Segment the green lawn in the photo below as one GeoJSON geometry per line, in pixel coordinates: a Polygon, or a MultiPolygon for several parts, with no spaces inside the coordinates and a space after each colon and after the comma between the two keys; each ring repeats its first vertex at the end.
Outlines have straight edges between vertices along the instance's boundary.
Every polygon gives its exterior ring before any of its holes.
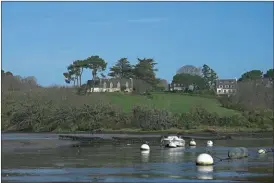
{"type": "Polygon", "coordinates": [[[161,93],[153,94],[153,98],[149,100],[146,96],[136,95],[131,95],[115,93],[108,93],[106,94],[102,94],[107,96],[107,100],[114,104],[119,106],[126,111],[130,111],[133,106],[136,105],[144,105],[161,109],[166,109],[172,112],[180,113],[189,111],[191,108],[198,105],[205,108],[206,109],[210,112],[215,112],[222,116],[229,116],[234,114],[237,113],[236,111],[224,108],[221,107],[219,101],[216,99],[205,98],[196,96],[189,96],[171,93],[167,94],[168,93],[161,93]]]}

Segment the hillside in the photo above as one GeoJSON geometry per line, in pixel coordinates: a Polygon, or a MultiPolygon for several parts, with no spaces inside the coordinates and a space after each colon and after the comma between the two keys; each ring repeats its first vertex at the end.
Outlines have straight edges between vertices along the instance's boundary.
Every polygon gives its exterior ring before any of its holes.
{"type": "Polygon", "coordinates": [[[136,95],[125,95],[117,93],[108,93],[101,95],[105,95],[104,100],[112,103],[119,106],[126,111],[130,111],[134,105],[145,105],[159,109],[165,109],[169,111],[177,113],[188,112],[191,108],[195,106],[199,106],[204,108],[211,112],[215,112],[222,116],[230,116],[239,112],[233,111],[235,110],[228,109],[221,107],[219,101],[216,99],[205,98],[196,96],[189,96],[171,93],[154,93],[151,98],[146,96],[136,95]]]}

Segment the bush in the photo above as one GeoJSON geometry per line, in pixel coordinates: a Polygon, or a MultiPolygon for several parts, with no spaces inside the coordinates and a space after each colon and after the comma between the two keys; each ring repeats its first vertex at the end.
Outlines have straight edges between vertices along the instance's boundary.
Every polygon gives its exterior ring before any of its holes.
{"type": "MultiPolygon", "coordinates": [[[[45,88],[24,92],[20,91],[2,92],[2,130],[24,131],[37,132],[62,131],[72,132],[75,131],[92,131],[102,129],[138,128],[144,130],[164,130],[173,128],[182,129],[194,129],[200,126],[207,126],[212,127],[216,126],[227,127],[241,127],[269,129],[273,124],[273,113],[269,110],[244,111],[242,115],[238,114],[230,117],[222,117],[215,113],[211,113],[199,106],[193,107],[189,112],[180,114],[175,114],[163,109],[156,109],[144,106],[135,106],[131,112],[126,113],[117,106],[109,103],[105,98],[106,93],[92,93],[89,95],[78,96],[74,89],[53,87],[55,88],[45,88]]],[[[146,93],[145,97],[153,96],[150,93],[146,93]]]]}
{"type": "Polygon", "coordinates": [[[16,93],[5,93],[3,97],[4,98],[2,104],[4,125],[2,126],[4,130],[31,131],[35,132],[44,131],[91,131],[102,128],[116,128],[127,127],[130,123],[130,117],[119,109],[117,106],[110,105],[99,98],[100,94],[94,97],[90,96],[78,96],[71,91],[67,91],[66,89],[45,89],[39,92],[16,93]]]}
{"type": "Polygon", "coordinates": [[[163,130],[171,128],[175,126],[176,126],[177,120],[171,113],[165,110],[153,109],[146,107],[137,106],[133,108],[132,125],[137,128],[141,128],[143,130],[163,130]]]}

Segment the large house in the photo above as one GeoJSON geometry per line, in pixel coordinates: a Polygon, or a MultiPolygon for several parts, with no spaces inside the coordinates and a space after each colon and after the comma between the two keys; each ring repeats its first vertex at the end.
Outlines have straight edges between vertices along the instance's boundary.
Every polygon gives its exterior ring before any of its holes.
{"type": "Polygon", "coordinates": [[[87,92],[120,92],[118,91],[132,92],[133,90],[133,79],[128,79],[122,78],[120,79],[113,78],[109,79],[102,79],[92,80],[88,80],[87,85],[87,92]]]}
{"type": "Polygon", "coordinates": [[[172,83],[167,86],[169,87],[168,90],[171,91],[185,91],[186,89],[191,90],[193,90],[194,89],[194,85],[190,84],[192,85],[186,86],[184,84],[178,83],[172,83]]]}
{"type": "Polygon", "coordinates": [[[216,80],[216,94],[219,95],[231,95],[236,93],[237,87],[237,79],[220,79],[216,80]]]}
{"type": "Polygon", "coordinates": [[[183,84],[176,83],[172,83],[168,85],[168,90],[171,91],[181,91],[185,90],[185,86],[184,88],[183,84]]]}

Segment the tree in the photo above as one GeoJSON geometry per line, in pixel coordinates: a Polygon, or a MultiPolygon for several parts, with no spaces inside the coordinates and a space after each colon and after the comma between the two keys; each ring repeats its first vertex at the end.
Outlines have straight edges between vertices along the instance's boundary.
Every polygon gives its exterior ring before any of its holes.
{"type": "Polygon", "coordinates": [[[192,65],[186,65],[182,67],[175,73],[177,74],[186,73],[184,74],[199,75],[200,77],[201,73],[201,68],[196,67],[192,65]]]}
{"type": "Polygon", "coordinates": [[[214,89],[216,86],[216,81],[218,78],[217,73],[212,69],[210,69],[210,76],[209,80],[211,89],[214,89]]]}
{"type": "Polygon", "coordinates": [[[73,65],[77,79],[77,82],[79,77],[79,84],[81,87],[82,83],[82,77],[83,69],[87,67],[86,62],[85,62],[81,60],[77,60],[73,62],[73,65]]]}
{"type": "Polygon", "coordinates": [[[202,71],[203,77],[206,82],[206,87],[208,87],[208,89],[210,85],[209,82],[211,76],[210,71],[211,73],[210,68],[208,65],[204,64],[202,67],[202,71]]]}
{"type": "Polygon", "coordinates": [[[133,76],[133,67],[130,63],[127,58],[121,58],[121,59],[117,61],[117,62],[114,66],[110,68],[110,73],[108,75],[112,77],[119,78],[132,78],[133,76]]]}
{"type": "Polygon", "coordinates": [[[75,65],[74,64],[70,64],[67,68],[69,75],[72,80],[73,77],[74,82],[76,79],[76,85],[79,86],[79,78],[80,72],[79,68],[75,67],[75,65]]]}
{"type": "Polygon", "coordinates": [[[264,75],[264,76],[262,77],[267,78],[271,80],[274,80],[274,70],[272,69],[271,69],[267,70],[267,71],[264,75]]]}
{"type": "Polygon", "coordinates": [[[158,82],[159,81],[157,85],[157,89],[162,91],[163,90],[167,90],[168,88],[168,81],[164,79],[158,78],[158,82]]]}
{"type": "Polygon", "coordinates": [[[96,77],[98,72],[101,72],[105,70],[107,65],[107,64],[103,59],[96,55],[97,56],[91,56],[86,59],[85,59],[83,64],[85,67],[86,68],[91,69],[92,73],[92,79],[93,81],[96,77]]]}
{"type": "Polygon", "coordinates": [[[158,84],[159,80],[156,79],[156,75],[155,72],[158,71],[155,67],[156,63],[157,64],[154,60],[149,58],[147,60],[146,58],[142,59],[138,58],[138,62],[135,66],[133,70],[134,76],[136,79],[140,79],[145,81],[153,86],[156,86],[158,84]]]}
{"type": "Polygon", "coordinates": [[[204,64],[202,67],[202,74],[204,79],[206,83],[205,83],[207,88],[213,89],[215,87],[216,81],[218,78],[217,74],[213,69],[208,66],[209,65],[204,64]]]}
{"type": "Polygon", "coordinates": [[[181,74],[177,74],[174,76],[173,77],[172,83],[181,84],[183,84],[184,87],[188,89],[191,85],[195,88],[193,89],[204,89],[206,85],[205,82],[204,78],[200,77],[202,76],[188,74],[182,73],[181,74]]]}
{"type": "Polygon", "coordinates": [[[8,71],[4,74],[7,76],[13,76],[13,74],[9,71],[8,71]]]}
{"type": "Polygon", "coordinates": [[[259,70],[252,70],[250,71],[249,71],[241,75],[241,78],[240,76],[239,81],[247,81],[261,79],[263,74],[263,72],[259,70]]]}
{"type": "Polygon", "coordinates": [[[39,85],[37,83],[37,79],[33,76],[30,76],[26,77],[20,80],[24,83],[28,83],[27,84],[35,86],[35,85],[39,85]]]}
{"type": "MultiPolygon", "coordinates": [[[[65,78],[65,82],[68,84],[70,84],[72,80],[71,76],[68,72],[64,72],[66,73],[63,73],[63,75],[65,78]]],[[[75,86],[75,81],[74,84],[75,86]]]]}

